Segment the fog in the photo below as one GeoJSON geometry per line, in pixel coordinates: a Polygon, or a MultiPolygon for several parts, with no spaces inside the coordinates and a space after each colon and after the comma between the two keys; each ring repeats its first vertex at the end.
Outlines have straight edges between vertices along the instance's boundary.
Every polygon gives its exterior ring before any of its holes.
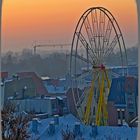
{"type": "MultiPolygon", "coordinates": [[[[6,71],[11,75],[15,74],[17,72],[21,72],[26,71],[24,72],[31,71],[36,72],[38,75],[43,76],[48,76],[56,78],[63,77],[68,73],[70,68],[69,69],[70,59],[70,54],[62,53],[58,52],[60,53],[55,52],[50,54],[46,54],[46,55],[43,53],[38,54],[34,54],[31,50],[25,49],[22,52],[22,53],[7,52],[7,53],[2,55],[2,71],[6,71]]],[[[128,61],[129,64],[137,64],[138,60],[138,52],[137,47],[134,47],[127,49],[128,61]]],[[[110,55],[106,60],[107,64],[110,65],[116,65],[116,64],[120,65],[120,63],[118,61],[120,55],[118,53],[110,55]]]]}

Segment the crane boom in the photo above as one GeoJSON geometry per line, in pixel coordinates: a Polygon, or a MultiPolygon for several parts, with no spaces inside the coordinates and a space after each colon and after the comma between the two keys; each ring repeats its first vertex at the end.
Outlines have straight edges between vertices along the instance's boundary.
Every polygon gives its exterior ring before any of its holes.
{"type": "Polygon", "coordinates": [[[44,47],[51,47],[56,48],[54,47],[59,47],[63,48],[65,46],[71,46],[71,44],[37,44],[39,45],[35,45],[34,44],[33,49],[35,55],[37,51],[37,48],[44,47]]]}

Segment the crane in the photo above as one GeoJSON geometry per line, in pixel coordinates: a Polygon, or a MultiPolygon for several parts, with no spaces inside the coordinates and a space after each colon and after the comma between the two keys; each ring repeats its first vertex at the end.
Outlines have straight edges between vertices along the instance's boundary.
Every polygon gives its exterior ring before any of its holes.
{"type": "Polygon", "coordinates": [[[37,51],[37,48],[44,47],[51,47],[56,48],[54,47],[59,47],[63,48],[65,46],[71,46],[71,44],[69,43],[67,44],[41,44],[35,45],[34,44],[33,49],[35,55],[37,51]]]}

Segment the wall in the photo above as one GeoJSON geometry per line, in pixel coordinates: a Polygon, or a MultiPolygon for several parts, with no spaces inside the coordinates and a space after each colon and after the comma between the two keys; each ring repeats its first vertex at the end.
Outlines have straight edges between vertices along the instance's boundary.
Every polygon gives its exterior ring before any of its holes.
{"type": "Polygon", "coordinates": [[[24,94],[25,94],[25,97],[32,97],[36,96],[36,88],[34,83],[31,78],[23,78],[25,79],[14,80],[5,82],[4,87],[4,97],[6,101],[7,97],[14,96],[15,96],[15,92],[17,92],[22,98],[22,95],[23,91],[22,91],[25,86],[27,87],[27,88],[24,94]]]}

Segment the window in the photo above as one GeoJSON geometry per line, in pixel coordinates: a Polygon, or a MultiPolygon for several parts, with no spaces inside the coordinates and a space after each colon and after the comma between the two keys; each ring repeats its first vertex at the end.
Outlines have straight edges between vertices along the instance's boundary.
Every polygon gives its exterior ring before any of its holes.
{"type": "Polygon", "coordinates": [[[134,116],[134,112],[129,112],[129,116],[132,117],[134,116]]]}
{"type": "Polygon", "coordinates": [[[95,107],[93,107],[93,115],[95,115],[95,107]]]}
{"type": "Polygon", "coordinates": [[[121,119],[121,116],[120,111],[117,111],[118,115],[118,119],[121,119]]]}
{"type": "Polygon", "coordinates": [[[134,102],[132,98],[128,98],[128,108],[132,108],[130,109],[134,108],[134,102]]]}
{"type": "Polygon", "coordinates": [[[52,101],[52,110],[55,111],[56,111],[56,102],[52,101]]]}
{"type": "Polygon", "coordinates": [[[122,118],[124,121],[125,117],[125,112],[126,111],[122,110],[122,118]]]}

